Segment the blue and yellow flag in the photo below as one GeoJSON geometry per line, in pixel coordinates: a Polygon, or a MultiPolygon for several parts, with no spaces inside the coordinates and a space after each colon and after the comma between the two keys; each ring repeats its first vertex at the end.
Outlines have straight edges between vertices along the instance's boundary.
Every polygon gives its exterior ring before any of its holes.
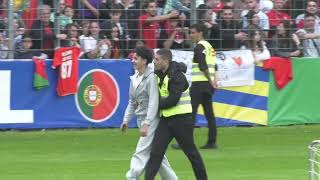
{"type": "MultiPolygon", "coordinates": [[[[262,69],[261,65],[255,66],[255,84],[252,86],[246,86],[232,87],[224,88],[216,90],[212,100],[213,101],[214,111],[218,125],[220,126],[227,125],[237,125],[256,124],[267,125],[268,121],[268,106],[269,84],[269,72],[262,69]]],[[[198,110],[198,114],[200,114],[198,119],[198,123],[206,122],[203,116],[203,110],[201,105],[198,110]]]]}

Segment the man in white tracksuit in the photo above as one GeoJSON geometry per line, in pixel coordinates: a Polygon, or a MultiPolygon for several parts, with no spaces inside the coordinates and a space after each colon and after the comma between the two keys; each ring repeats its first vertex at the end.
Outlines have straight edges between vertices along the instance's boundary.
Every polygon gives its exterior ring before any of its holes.
{"type": "MultiPolygon", "coordinates": [[[[130,77],[131,79],[129,94],[129,102],[126,110],[121,128],[124,131],[128,128],[128,123],[135,114],[138,120],[137,122],[141,136],[138,142],[135,153],[133,154],[129,171],[126,174],[126,178],[129,180],[137,180],[141,175],[146,165],[150,156],[151,146],[155,131],[158,125],[159,121],[158,108],[159,98],[159,94],[157,82],[157,79],[153,72],[153,69],[147,65],[152,62],[153,57],[152,50],[143,47],[141,48],[137,48],[133,56],[133,64],[136,70],[136,73],[130,77]]],[[[159,172],[162,180],[176,180],[178,179],[175,173],[171,167],[166,157],[164,157],[159,172]]]]}

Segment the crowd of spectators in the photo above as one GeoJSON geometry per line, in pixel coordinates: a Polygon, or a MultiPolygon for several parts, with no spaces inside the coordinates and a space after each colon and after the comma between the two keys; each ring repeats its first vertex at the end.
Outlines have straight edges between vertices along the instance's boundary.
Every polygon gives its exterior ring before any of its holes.
{"type": "MultiPolygon", "coordinates": [[[[27,1],[15,0],[15,10],[13,24],[14,38],[13,42],[14,58],[18,59],[25,58],[31,58],[35,56],[43,58],[52,58],[55,47],[80,46],[83,52],[82,58],[91,59],[118,59],[130,57],[132,49],[138,46],[146,46],[150,48],[167,48],[181,50],[189,50],[193,47],[189,37],[189,27],[195,22],[205,25],[205,39],[209,41],[216,50],[251,49],[257,62],[271,56],[290,57],[320,57],[320,34],[319,1],[315,0],[301,1],[306,4],[302,6],[300,1],[284,0],[153,0],[60,0],[56,8],[55,1],[49,0],[37,1],[33,0],[27,1]],[[304,7],[302,14],[296,14],[300,8],[304,7]],[[195,3],[196,9],[192,8],[192,3],[195,3]]],[[[6,59],[11,49],[9,47],[8,7],[5,0],[0,0],[0,59],[6,59]]]]}

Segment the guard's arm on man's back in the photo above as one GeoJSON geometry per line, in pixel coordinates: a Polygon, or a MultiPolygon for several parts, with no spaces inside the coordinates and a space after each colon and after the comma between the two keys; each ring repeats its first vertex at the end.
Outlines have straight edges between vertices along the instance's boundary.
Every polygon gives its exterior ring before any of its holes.
{"type": "Polygon", "coordinates": [[[159,105],[160,109],[167,109],[172,107],[176,105],[179,101],[182,94],[188,87],[188,82],[185,76],[182,72],[178,72],[180,73],[175,73],[175,75],[169,82],[168,91],[169,89],[169,96],[165,98],[161,98],[159,102],[159,105]]]}

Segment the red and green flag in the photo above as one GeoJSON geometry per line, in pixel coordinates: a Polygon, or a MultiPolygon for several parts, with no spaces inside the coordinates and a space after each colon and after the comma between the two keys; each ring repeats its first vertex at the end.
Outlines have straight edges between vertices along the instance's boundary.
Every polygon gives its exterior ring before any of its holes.
{"type": "MultiPolygon", "coordinates": [[[[282,125],[299,124],[320,123],[320,115],[319,111],[320,103],[319,95],[320,89],[319,83],[320,81],[320,77],[319,72],[320,62],[319,58],[292,58],[292,68],[294,73],[294,77],[292,81],[284,88],[280,90],[277,88],[274,81],[270,81],[270,85],[268,103],[268,125],[282,125]]],[[[273,76],[271,73],[271,77],[273,80],[273,76]]]]}
{"type": "Polygon", "coordinates": [[[35,65],[34,77],[33,82],[33,87],[38,90],[39,90],[45,87],[49,86],[49,82],[47,76],[46,69],[46,65],[44,60],[38,59],[33,59],[33,61],[35,65]]]}

